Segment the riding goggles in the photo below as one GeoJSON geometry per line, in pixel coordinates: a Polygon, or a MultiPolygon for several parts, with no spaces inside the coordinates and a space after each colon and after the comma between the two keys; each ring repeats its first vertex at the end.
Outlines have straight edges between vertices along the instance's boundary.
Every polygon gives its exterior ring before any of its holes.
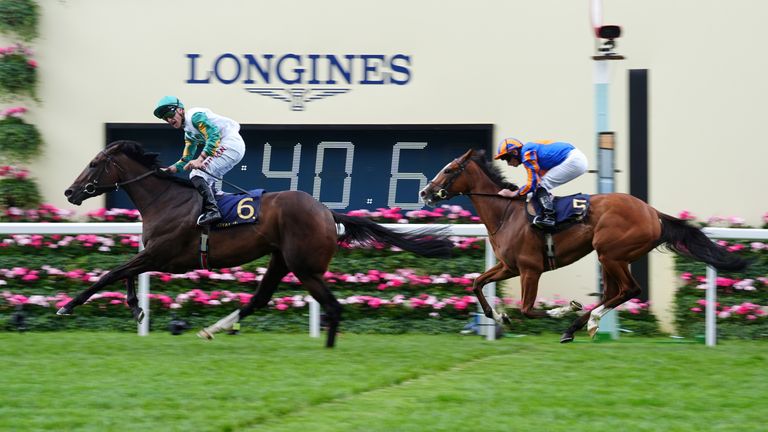
{"type": "Polygon", "coordinates": [[[167,120],[173,117],[175,114],[178,108],[177,106],[168,106],[161,112],[160,117],[163,120],[167,120]]]}

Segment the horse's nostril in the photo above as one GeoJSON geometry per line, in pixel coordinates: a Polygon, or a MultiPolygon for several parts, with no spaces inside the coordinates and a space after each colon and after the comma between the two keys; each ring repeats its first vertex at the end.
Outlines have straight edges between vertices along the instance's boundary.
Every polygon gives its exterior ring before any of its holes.
{"type": "Polygon", "coordinates": [[[70,197],[73,193],[72,189],[66,189],[64,193],[65,197],[70,197]]]}

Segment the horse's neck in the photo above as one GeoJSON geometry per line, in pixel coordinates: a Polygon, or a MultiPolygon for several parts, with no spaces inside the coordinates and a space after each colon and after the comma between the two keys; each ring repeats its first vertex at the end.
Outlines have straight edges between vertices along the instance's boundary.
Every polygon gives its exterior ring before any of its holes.
{"type": "Polygon", "coordinates": [[[486,195],[470,195],[470,199],[474,206],[482,223],[486,226],[487,231],[492,234],[496,232],[505,222],[506,218],[511,218],[518,210],[524,208],[520,199],[511,199],[502,197],[488,196],[498,194],[499,188],[500,187],[483,174],[474,183],[470,193],[475,194],[488,194],[486,195]]]}
{"type": "Polygon", "coordinates": [[[135,183],[129,184],[124,187],[131,200],[142,215],[142,219],[146,222],[157,219],[169,217],[174,217],[175,212],[169,211],[170,208],[174,208],[189,202],[189,195],[193,195],[194,190],[175,183],[168,179],[164,179],[153,175],[145,178],[135,183]]]}

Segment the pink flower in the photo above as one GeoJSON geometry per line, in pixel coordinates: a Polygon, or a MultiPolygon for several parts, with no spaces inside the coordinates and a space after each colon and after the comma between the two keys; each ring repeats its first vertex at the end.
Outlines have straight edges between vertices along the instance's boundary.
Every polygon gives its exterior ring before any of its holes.
{"type": "Polygon", "coordinates": [[[684,220],[691,221],[696,219],[695,215],[694,215],[690,212],[686,210],[684,210],[678,214],[678,218],[684,220]]]}

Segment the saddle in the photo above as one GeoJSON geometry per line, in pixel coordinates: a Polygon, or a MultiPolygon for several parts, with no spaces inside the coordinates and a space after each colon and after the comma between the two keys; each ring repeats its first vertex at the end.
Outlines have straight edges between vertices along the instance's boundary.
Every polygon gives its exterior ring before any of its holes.
{"type": "MultiPolygon", "coordinates": [[[[586,194],[575,194],[566,196],[553,198],[556,220],[556,225],[551,228],[544,228],[534,225],[538,229],[544,232],[555,233],[562,231],[577,223],[582,221],[587,215],[590,202],[590,195],[586,194]]],[[[529,223],[533,224],[534,217],[542,211],[539,201],[529,199],[526,204],[527,215],[529,223]]]]}
{"type": "Polygon", "coordinates": [[[210,227],[203,227],[201,231],[199,250],[201,268],[210,270],[208,259],[209,248],[208,239],[211,230],[222,230],[233,226],[240,225],[258,223],[259,219],[260,205],[260,201],[265,189],[254,189],[244,193],[225,193],[216,196],[217,202],[222,218],[218,223],[210,227]]]}
{"type": "Polygon", "coordinates": [[[590,196],[586,194],[575,194],[562,197],[554,197],[553,204],[555,209],[556,223],[554,227],[550,228],[544,228],[533,224],[534,219],[538,213],[542,211],[540,203],[536,199],[527,201],[526,206],[526,210],[529,223],[539,230],[543,233],[545,247],[543,257],[546,269],[551,270],[558,268],[558,264],[555,251],[555,245],[552,234],[562,231],[585,219],[588,213],[590,200],[590,196]]]}
{"type": "Polygon", "coordinates": [[[211,227],[214,230],[218,230],[241,224],[258,223],[258,218],[260,207],[260,201],[265,189],[254,189],[244,193],[225,193],[217,196],[217,205],[222,216],[221,221],[211,227]]]}

